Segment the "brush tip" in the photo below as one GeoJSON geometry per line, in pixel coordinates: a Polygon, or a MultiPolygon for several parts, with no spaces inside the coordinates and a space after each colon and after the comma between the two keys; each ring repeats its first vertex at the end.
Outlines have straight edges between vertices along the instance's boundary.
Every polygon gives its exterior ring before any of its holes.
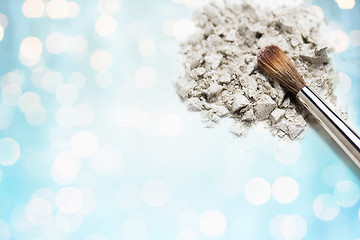
{"type": "Polygon", "coordinates": [[[260,68],[267,76],[280,82],[280,84],[292,92],[296,94],[304,87],[306,86],[305,82],[301,76],[297,71],[295,67],[289,58],[278,46],[274,45],[269,45],[260,50],[257,56],[258,64],[260,68]]]}

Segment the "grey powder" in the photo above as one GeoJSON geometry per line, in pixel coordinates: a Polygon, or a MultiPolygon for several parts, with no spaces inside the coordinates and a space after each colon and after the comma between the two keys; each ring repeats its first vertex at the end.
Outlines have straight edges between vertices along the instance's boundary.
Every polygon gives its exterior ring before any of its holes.
{"type": "Polygon", "coordinates": [[[194,18],[194,22],[197,28],[194,34],[185,42],[181,43],[181,53],[183,64],[183,71],[176,83],[178,93],[191,111],[200,111],[206,126],[211,127],[223,117],[233,118],[235,126],[230,130],[237,135],[242,135],[250,127],[260,121],[265,121],[273,133],[279,136],[294,139],[300,135],[306,127],[306,121],[311,120],[306,110],[296,101],[295,97],[282,88],[278,83],[263,76],[257,67],[257,54],[260,49],[270,44],[276,44],[289,55],[308,85],[333,107],[336,103],[336,99],[333,93],[334,79],[334,71],[327,55],[327,49],[324,43],[324,20],[319,18],[304,5],[296,6],[283,6],[273,10],[262,8],[252,1],[248,1],[232,4],[225,1],[222,7],[213,3],[207,4],[194,18]]]}

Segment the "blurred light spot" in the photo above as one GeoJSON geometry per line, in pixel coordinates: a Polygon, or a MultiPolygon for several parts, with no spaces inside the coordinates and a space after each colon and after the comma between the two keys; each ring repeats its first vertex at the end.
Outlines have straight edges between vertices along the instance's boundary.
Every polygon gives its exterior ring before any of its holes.
{"type": "Polygon", "coordinates": [[[199,223],[200,223],[200,228],[201,232],[210,237],[216,237],[221,235],[225,231],[227,223],[226,224],[226,219],[223,213],[217,210],[209,210],[205,212],[205,213],[201,215],[199,223]]]}
{"type": "Polygon", "coordinates": [[[70,2],[67,2],[68,11],[67,16],[69,18],[74,18],[78,16],[80,10],[79,6],[76,2],[72,1],[68,1],[70,2]]]}
{"type": "Polygon", "coordinates": [[[108,238],[104,235],[100,233],[95,233],[88,235],[86,239],[87,240],[108,240],[108,238]]]}
{"type": "Polygon", "coordinates": [[[194,231],[198,231],[199,227],[200,218],[200,214],[194,211],[190,210],[189,211],[185,211],[181,213],[177,220],[177,223],[178,229],[183,231],[186,230],[194,231]]]}
{"type": "Polygon", "coordinates": [[[145,203],[151,207],[160,207],[162,206],[168,201],[169,197],[169,192],[167,184],[161,180],[153,179],[154,180],[150,180],[145,183],[142,189],[142,198],[145,203]]]}
{"type": "Polygon", "coordinates": [[[352,9],[355,5],[355,0],[336,0],[337,4],[338,4],[339,8],[344,9],[352,9]]]}
{"type": "Polygon", "coordinates": [[[338,214],[340,210],[339,205],[337,201],[332,195],[328,194],[323,194],[318,196],[315,200],[313,204],[313,210],[316,217],[323,221],[329,221],[334,219],[338,214]]]}
{"type": "Polygon", "coordinates": [[[20,87],[18,85],[14,84],[9,84],[4,87],[3,88],[1,93],[2,97],[2,100],[5,105],[13,106],[18,104],[20,99],[22,95],[22,91],[20,87]]]}
{"type": "Polygon", "coordinates": [[[176,25],[176,20],[170,19],[169,19],[165,21],[162,26],[163,33],[167,36],[169,36],[169,37],[173,36],[174,29],[175,23],[176,25]]]}
{"type": "Polygon", "coordinates": [[[149,39],[144,39],[140,41],[139,46],[139,51],[142,55],[146,56],[150,56],[154,54],[155,50],[155,44],[153,40],[149,39]]]}
{"type": "Polygon", "coordinates": [[[19,104],[20,110],[26,114],[31,114],[36,112],[40,110],[42,106],[41,103],[41,98],[34,92],[26,92],[20,97],[19,104]]]}
{"type": "Polygon", "coordinates": [[[351,181],[347,180],[348,181],[342,181],[337,184],[334,191],[334,195],[340,206],[345,207],[351,207],[355,205],[358,201],[360,197],[360,191],[358,185],[351,181]]]}
{"type": "Polygon", "coordinates": [[[215,185],[215,189],[217,193],[218,194],[222,197],[225,198],[233,198],[237,196],[240,192],[243,184],[242,179],[236,174],[232,172],[223,172],[223,173],[217,176],[216,178],[215,185]]]}
{"type": "Polygon", "coordinates": [[[337,52],[342,52],[348,48],[350,40],[348,36],[345,32],[338,30],[337,31],[333,31],[330,36],[328,41],[329,46],[333,48],[337,52]]]}
{"type": "Polygon", "coordinates": [[[112,64],[112,58],[111,54],[106,51],[102,50],[98,50],[91,55],[90,63],[92,68],[96,71],[100,72],[104,72],[110,68],[112,64]]]}
{"type": "Polygon", "coordinates": [[[32,223],[30,223],[25,214],[25,206],[23,205],[18,205],[12,210],[11,215],[11,224],[13,228],[14,229],[19,232],[27,232],[32,230],[34,226],[32,223]]]}
{"type": "Polygon", "coordinates": [[[0,41],[2,41],[4,36],[4,29],[0,24],[0,41]]]}
{"type": "Polygon", "coordinates": [[[195,30],[195,26],[193,21],[185,19],[183,19],[176,22],[173,29],[173,34],[175,38],[179,41],[184,41],[188,39],[194,32],[195,30]]]}
{"type": "Polygon", "coordinates": [[[77,124],[77,113],[75,108],[71,106],[61,106],[56,112],[56,120],[58,125],[64,128],[69,128],[77,124]]]}
{"type": "Polygon", "coordinates": [[[360,30],[354,30],[352,31],[351,31],[349,35],[350,39],[350,43],[354,46],[359,47],[360,45],[360,30]]]}
{"type": "Polygon", "coordinates": [[[82,189],[81,192],[82,192],[83,200],[82,206],[79,212],[79,214],[83,215],[87,215],[91,213],[94,209],[96,205],[96,198],[93,192],[87,189],[82,189]]]}
{"type": "Polygon", "coordinates": [[[62,76],[59,72],[51,71],[47,71],[43,76],[42,80],[42,84],[41,84],[44,90],[51,93],[55,93],[59,87],[63,84],[64,80],[62,76]]]}
{"type": "Polygon", "coordinates": [[[56,174],[58,176],[62,178],[69,179],[74,179],[77,177],[82,166],[81,161],[77,158],[76,158],[72,152],[68,151],[64,151],[64,152],[59,153],[56,157],[51,169],[52,174],[56,174]]]}
{"type": "Polygon", "coordinates": [[[14,139],[10,138],[1,138],[0,141],[0,150],[1,148],[0,155],[0,165],[5,166],[9,166],[13,165],[17,162],[20,157],[21,153],[20,149],[20,145],[14,139]]]}
{"type": "Polygon", "coordinates": [[[114,14],[118,12],[121,6],[121,4],[120,0],[99,0],[98,5],[97,7],[100,14],[105,15],[110,15],[114,14]]]}
{"type": "Polygon", "coordinates": [[[342,72],[338,73],[339,79],[339,84],[337,84],[335,91],[337,95],[344,95],[348,93],[351,90],[352,82],[350,78],[346,73],[340,73],[342,72]]]}
{"type": "Polygon", "coordinates": [[[77,116],[76,124],[79,126],[83,126],[82,127],[90,125],[92,123],[94,116],[94,112],[90,105],[84,104],[80,104],[75,106],[75,111],[77,112],[76,116],[77,116]]]}
{"type": "Polygon", "coordinates": [[[275,154],[277,161],[285,165],[291,165],[297,163],[300,158],[301,154],[301,150],[300,145],[299,143],[295,141],[292,142],[281,140],[280,139],[275,148],[275,154]]]}
{"type": "Polygon", "coordinates": [[[305,235],[307,231],[307,225],[305,220],[300,216],[295,214],[296,215],[278,215],[273,218],[270,223],[269,229],[271,234],[274,239],[302,239],[305,235]]]}
{"type": "Polygon", "coordinates": [[[69,13],[68,4],[69,3],[65,0],[52,0],[48,2],[47,7],[47,13],[50,18],[55,19],[61,19],[66,18],[69,13]]]}
{"type": "Polygon", "coordinates": [[[13,72],[9,72],[3,75],[1,79],[1,86],[2,88],[9,84],[14,84],[19,86],[20,87],[21,87],[23,80],[19,73],[12,71],[13,72]]]}
{"type": "Polygon", "coordinates": [[[35,126],[39,126],[43,124],[46,121],[47,117],[47,112],[46,110],[42,105],[37,111],[29,114],[26,114],[25,117],[26,121],[31,125],[35,126]]]}
{"type": "Polygon", "coordinates": [[[100,16],[96,21],[95,25],[95,29],[98,35],[99,34],[100,36],[107,37],[112,36],[115,32],[117,27],[117,23],[115,19],[111,16],[100,16]]]}
{"type": "Polygon", "coordinates": [[[245,197],[247,201],[254,205],[262,205],[264,204],[270,199],[271,195],[271,187],[270,185],[265,179],[261,178],[252,178],[245,184],[244,191],[245,197]]]}
{"type": "Polygon", "coordinates": [[[156,122],[156,126],[155,126],[158,132],[163,135],[171,137],[176,136],[178,136],[181,132],[183,128],[183,122],[181,118],[176,114],[175,114],[169,113],[171,114],[165,114],[160,117],[160,119],[156,119],[155,122],[156,122]]]}
{"type": "Polygon", "coordinates": [[[34,37],[26,37],[21,43],[20,47],[19,58],[22,63],[27,66],[33,66],[37,64],[40,60],[41,54],[42,54],[43,46],[41,42],[38,38],[34,37]]]}
{"type": "Polygon", "coordinates": [[[48,201],[42,198],[32,198],[28,204],[26,206],[26,216],[29,222],[34,225],[43,225],[47,223],[51,220],[54,209],[48,201]]]}
{"type": "Polygon", "coordinates": [[[6,15],[1,13],[0,14],[0,24],[4,30],[5,29],[6,29],[8,25],[8,19],[6,15]]]}
{"type": "Polygon", "coordinates": [[[78,230],[81,226],[83,222],[83,218],[81,215],[75,214],[63,214],[59,212],[58,212],[55,217],[56,221],[56,226],[60,229],[65,232],[74,232],[78,230]]]}
{"type": "Polygon", "coordinates": [[[39,18],[44,16],[45,12],[45,4],[43,0],[25,0],[22,7],[22,10],[26,18],[39,18]]]}
{"type": "Polygon", "coordinates": [[[201,239],[197,233],[196,232],[188,231],[183,231],[179,233],[178,233],[175,238],[175,240],[201,240],[201,239]]]}
{"type": "Polygon", "coordinates": [[[319,19],[323,19],[324,17],[323,11],[322,11],[321,7],[320,7],[316,5],[312,5],[314,6],[310,6],[310,8],[309,8],[311,12],[315,14],[318,18],[319,19]]]}
{"type": "Polygon", "coordinates": [[[288,204],[293,202],[294,201],[295,201],[299,194],[299,189],[298,184],[293,178],[285,176],[286,177],[281,177],[276,179],[272,185],[272,192],[274,199],[280,203],[284,204],[288,204]]]}
{"type": "Polygon", "coordinates": [[[61,189],[57,192],[56,199],[56,204],[59,209],[62,213],[68,214],[72,214],[77,213],[79,212],[82,206],[83,202],[83,197],[81,191],[73,187],[65,187],[61,189]]]}
{"type": "Polygon", "coordinates": [[[4,220],[0,219],[0,239],[5,240],[9,240],[11,236],[10,229],[10,227],[4,220]]]}
{"type": "Polygon", "coordinates": [[[78,90],[71,84],[64,84],[59,87],[56,92],[56,98],[59,104],[64,105],[70,105],[74,104],[77,100],[78,96],[78,90]]]}
{"type": "Polygon", "coordinates": [[[68,44],[68,40],[67,36],[59,32],[52,32],[46,39],[46,47],[49,52],[53,54],[59,54],[63,52],[67,49],[68,44]]]}
{"type": "Polygon", "coordinates": [[[78,72],[75,72],[71,74],[68,79],[68,82],[73,85],[78,89],[80,89],[84,86],[86,81],[85,77],[82,73],[78,72]]]}
{"type": "Polygon", "coordinates": [[[6,106],[0,102],[0,130],[6,129],[11,126],[14,117],[12,108],[6,106]]]}
{"type": "Polygon", "coordinates": [[[298,215],[289,215],[284,218],[281,223],[280,227],[282,234],[285,238],[286,239],[301,239],[305,236],[307,229],[306,221],[300,216],[298,215]]]}
{"type": "Polygon", "coordinates": [[[67,52],[71,53],[75,53],[79,54],[84,53],[87,51],[88,45],[87,41],[84,37],[80,36],[67,36],[68,40],[68,46],[66,50],[67,52]]]}
{"type": "Polygon", "coordinates": [[[93,158],[89,160],[89,165],[93,172],[100,175],[104,175],[108,176],[113,173],[117,176],[121,176],[124,171],[125,167],[125,164],[122,159],[120,150],[114,146],[106,146],[104,147],[100,147],[95,154],[93,158]]]}
{"type": "Polygon", "coordinates": [[[98,86],[102,88],[106,88],[111,86],[112,85],[112,81],[113,79],[111,73],[107,72],[100,72],[96,74],[95,81],[98,86]]]}
{"type": "Polygon", "coordinates": [[[79,131],[72,136],[71,143],[71,148],[75,155],[82,158],[86,158],[90,157],[97,151],[98,143],[96,136],[91,132],[89,131],[79,131]]]}
{"type": "Polygon", "coordinates": [[[120,231],[120,239],[125,240],[145,240],[149,238],[147,236],[148,234],[147,226],[142,221],[134,219],[129,219],[131,220],[128,220],[121,226],[120,231]]]}
{"type": "Polygon", "coordinates": [[[141,193],[140,189],[135,186],[127,184],[128,185],[124,185],[120,186],[117,192],[117,203],[120,209],[127,211],[129,211],[137,209],[141,202],[141,193]]]}
{"type": "Polygon", "coordinates": [[[142,67],[138,69],[135,76],[135,81],[138,86],[142,88],[147,88],[151,87],[156,84],[157,78],[157,74],[153,68],[149,67],[142,67]]]}

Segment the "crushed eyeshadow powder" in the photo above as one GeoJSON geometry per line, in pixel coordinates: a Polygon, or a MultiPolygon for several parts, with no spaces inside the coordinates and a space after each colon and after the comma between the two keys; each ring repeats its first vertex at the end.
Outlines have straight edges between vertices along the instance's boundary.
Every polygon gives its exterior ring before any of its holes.
{"type": "Polygon", "coordinates": [[[232,3],[224,0],[220,5],[213,2],[207,4],[196,15],[193,20],[196,27],[194,34],[186,41],[181,43],[181,53],[183,65],[183,70],[175,85],[179,95],[186,103],[190,111],[201,111],[202,118],[207,127],[213,127],[221,118],[228,117],[233,119],[234,123],[230,131],[239,136],[245,133],[249,127],[261,121],[265,121],[274,135],[288,138],[292,140],[300,136],[309,121],[313,121],[307,110],[289,93],[276,82],[266,78],[257,67],[257,54],[260,49],[271,44],[276,44],[287,53],[306,82],[308,86],[321,96],[341,117],[346,117],[346,109],[334,108],[337,99],[334,94],[335,74],[329,58],[327,54],[329,50],[324,39],[326,26],[324,19],[320,18],[305,5],[292,6],[284,5],[273,10],[263,8],[254,1],[243,1],[239,3],[232,3]]]}

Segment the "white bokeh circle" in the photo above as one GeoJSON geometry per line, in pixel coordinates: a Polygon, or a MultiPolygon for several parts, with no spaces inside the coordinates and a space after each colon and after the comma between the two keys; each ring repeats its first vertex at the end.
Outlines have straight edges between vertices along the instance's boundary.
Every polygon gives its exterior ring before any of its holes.
{"type": "Polygon", "coordinates": [[[352,181],[348,180],[346,180],[338,183],[335,187],[334,191],[334,195],[340,206],[345,207],[351,207],[355,205],[358,201],[360,197],[360,191],[359,186],[352,181]]]}
{"type": "Polygon", "coordinates": [[[280,177],[276,179],[272,185],[272,194],[274,199],[280,203],[284,204],[288,204],[293,202],[294,201],[295,201],[299,194],[299,187],[297,181],[296,182],[293,178],[286,176],[282,177],[280,177]]]}
{"type": "Polygon", "coordinates": [[[89,131],[84,130],[82,131],[77,132],[72,136],[71,141],[71,148],[74,154],[79,157],[82,158],[87,158],[92,156],[97,150],[98,146],[98,142],[97,138],[93,133],[89,131]]]}
{"type": "Polygon", "coordinates": [[[226,218],[223,213],[218,210],[209,210],[207,211],[201,215],[199,224],[201,232],[210,237],[215,237],[219,236],[225,232],[227,223],[226,218]]]}
{"type": "Polygon", "coordinates": [[[253,178],[246,182],[244,189],[244,194],[247,201],[254,205],[262,205],[264,204],[270,199],[271,195],[271,188],[270,184],[264,179],[259,177],[257,178],[253,178]]]}
{"type": "Polygon", "coordinates": [[[313,204],[313,210],[316,217],[323,221],[329,221],[334,219],[338,214],[340,210],[339,205],[337,201],[333,195],[327,194],[324,194],[317,196],[313,204]]]}
{"type": "Polygon", "coordinates": [[[79,213],[83,204],[83,199],[82,192],[79,190],[73,187],[65,187],[61,189],[57,192],[56,199],[56,204],[58,208],[62,213],[67,214],[72,214],[79,213]]]}
{"type": "Polygon", "coordinates": [[[108,52],[103,50],[98,50],[91,55],[90,62],[91,67],[96,71],[100,72],[104,72],[108,70],[112,65],[113,61],[112,55],[108,52]]]}
{"type": "Polygon", "coordinates": [[[10,166],[15,164],[19,159],[21,155],[20,144],[19,146],[18,142],[11,138],[5,137],[7,138],[1,138],[0,141],[0,150],[1,148],[0,155],[0,165],[5,166],[10,166]]]}
{"type": "Polygon", "coordinates": [[[105,37],[109,37],[113,35],[116,32],[117,24],[116,20],[111,16],[106,16],[100,16],[96,21],[95,26],[95,30],[98,35],[105,37]]]}

